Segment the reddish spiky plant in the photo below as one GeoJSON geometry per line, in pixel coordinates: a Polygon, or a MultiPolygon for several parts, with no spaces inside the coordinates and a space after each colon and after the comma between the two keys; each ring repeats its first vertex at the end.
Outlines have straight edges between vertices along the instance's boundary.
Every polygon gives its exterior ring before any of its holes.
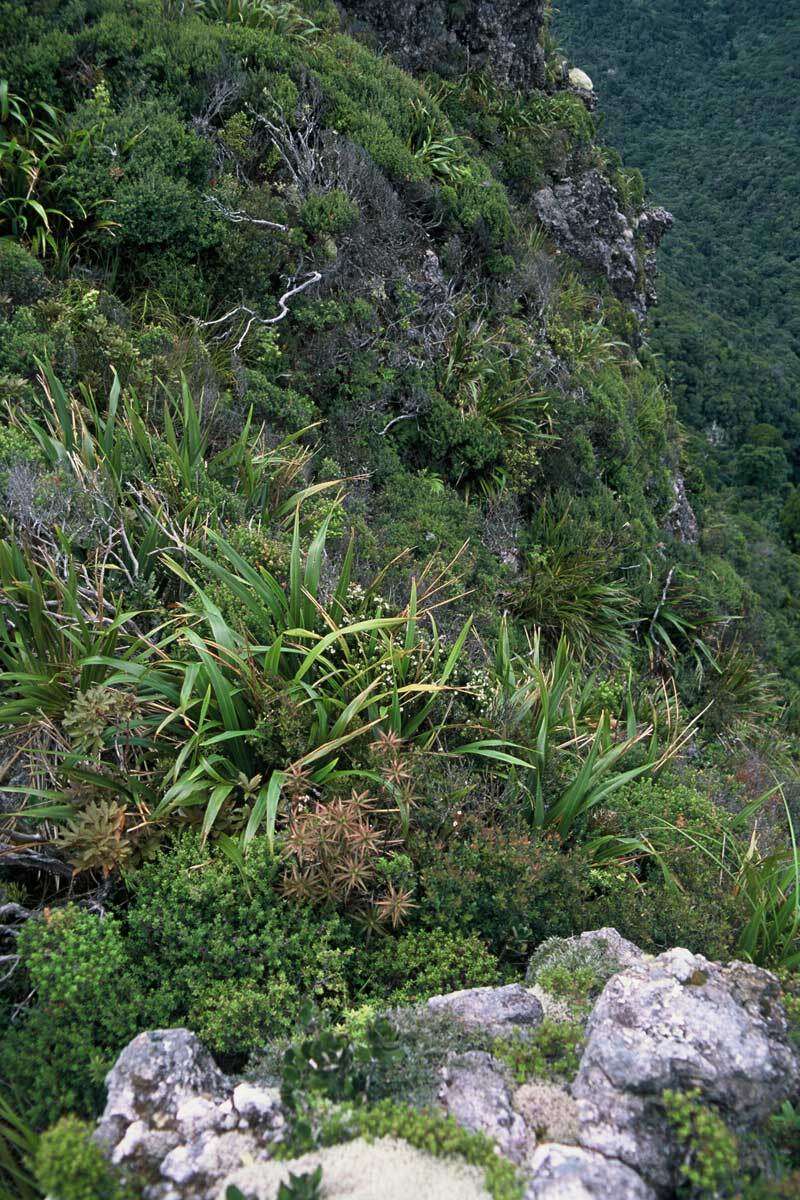
{"type": "Polygon", "coordinates": [[[384,896],[376,897],[378,860],[400,843],[379,825],[380,810],[370,794],[353,791],[348,797],[336,796],[326,801],[318,800],[296,807],[290,819],[282,850],[286,863],[282,885],[284,894],[298,901],[373,907],[378,921],[397,928],[411,904],[410,893],[399,891],[390,883],[384,896]]]}

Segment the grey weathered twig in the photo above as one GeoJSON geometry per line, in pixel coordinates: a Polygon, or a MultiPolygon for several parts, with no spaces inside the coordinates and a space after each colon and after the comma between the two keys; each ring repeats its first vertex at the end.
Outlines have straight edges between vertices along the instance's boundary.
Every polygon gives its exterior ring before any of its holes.
{"type": "Polygon", "coordinates": [[[271,326],[285,319],[289,312],[289,301],[309,287],[319,283],[322,278],[321,273],[315,270],[309,273],[306,279],[300,283],[290,287],[278,300],[279,312],[274,317],[264,318],[247,306],[240,304],[221,317],[211,321],[199,322],[201,328],[211,328],[227,324],[228,328],[222,332],[221,337],[227,337],[232,324],[238,316],[246,316],[247,320],[243,331],[233,349],[233,354],[238,354],[253,325],[271,326]]]}
{"type": "Polygon", "coordinates": [[[226,206],[216,197],[210,194],[204,194],[204,200],[213,207],[220,216],[233,223],[242,224],[248,224],[281,232],[289,232],[290,226],[281,223],[254,217],[241,210],[235,210],[226,206]]]}

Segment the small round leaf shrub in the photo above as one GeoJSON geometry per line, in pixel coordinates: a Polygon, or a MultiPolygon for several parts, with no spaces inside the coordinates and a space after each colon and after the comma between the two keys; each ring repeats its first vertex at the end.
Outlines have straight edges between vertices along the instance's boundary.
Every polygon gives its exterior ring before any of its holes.
{"type": "Polygon", "coordinates": [[[363,966],[363,988],[366,994],[398,1005],[426,999],[430,996],[471,987],[494,985],[501,980],[496,958],[478,937],[440,929],[415,930],[376,946],[363,966]]]}

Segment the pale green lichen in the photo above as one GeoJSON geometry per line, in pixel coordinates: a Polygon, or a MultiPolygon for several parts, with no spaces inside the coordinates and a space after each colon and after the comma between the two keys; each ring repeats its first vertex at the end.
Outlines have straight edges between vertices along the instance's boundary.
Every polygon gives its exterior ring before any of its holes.
{"type": "Polygon", "coordinates": [[[417,1196],[430,1200],[490,1200],[482,1169],[452,1160],[436,1158],[397,1138],[382,1138],[374,1142],[359,1139],[313,1152],[293,1160],[281,1162],[268,1162],[240,1169],[226,1179],[219,1192],[219,1200],[223,1200],[231,1184],[250,1200],[274,1200],[280,1183],[288,1182],[290,1174],[298,1175],[322,1167],[322,1193],[326,1200],[397,1200],[417,1196]]]}
{"type": "Polygon", "coordinates": [[[563,1086],[539,1080],[522,1085],[515,1093],[513,1099],[514,1108],[523,1118],[529,1130],[535,1134],[538,1140],[545,1140],[565,1144],[577,1143],[579,1124],[577,1103],[563,1086]]]}

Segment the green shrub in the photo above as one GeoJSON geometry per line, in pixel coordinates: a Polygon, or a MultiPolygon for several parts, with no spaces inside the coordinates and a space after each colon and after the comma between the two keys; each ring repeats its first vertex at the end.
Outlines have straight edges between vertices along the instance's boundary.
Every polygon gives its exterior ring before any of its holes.
{"type": "Polygon", "coordinates": [[[796,1200],[800,1194],[800,1171],[794,1171],[780,1179],[772,1178],[764,1178],[745,1186],[741,1194],[742,1200],[796,1200]]]}
{"type": "MultiPolygon", "coordinates": [[[[453,1020],[449,1013],[430,1011],[425,1004],[395,1008],[386,1013],[396,1039],[396,1051],[389,1060],[374,1062],[370,1093],[372,1099],[391,1099],[418,1107],[433,1105],[441,1085],[441,1070],[450,1058],[472,1050],[491,1051],[493,1038],[483,1030],[469,1028],[453,1020]]],[[[377,1001],[368,1011],[370,1020],[380,1005],[377,1001]]],[[[364,1018],[359,1011],[358,1022],[363,1023],[364,1018]]]]}
{"type": "Polygon", "coordinates": [[[674,879],[665,879],[657,859],[643,859],[637,875],[614,865],[592,868],[589,882],[593,890],[580,930],[610,926],[648,952],[659,953],[678,944],[714,960],[727,960],[736,956],[740,932],[748,916],[744,900],[721,875],[714,863],[706,859],[687,842],[674,879]]]}
{"type": "Polygon", "coordinates": [[[92,1139],[93,1124],[69,1116],[63,1118],[40,1137],[35,1160],[36,1178],[44,1193],[53,1200],[123,1200],[124,1193],[115,1173],[98,1146],[92,1139]]]}
{"type": "Polygon", "coordinates": [[[624,651],[629,643],[633,599],[626,585],[611,574],[608,548],[599,545],[571,546],[554,534],[552,539],[531,551],[527,558],[525,580],[518,586],[515,598],[516,609],[522,619],[543,631],[554,644],[563,636],[579,651],[608,655],[624,651]]]}
{"type": "Polygon", "coordinates": [[[411,931],[397,938],[389,938],[374,944],[359,969],[363,974],[363,989],[367,996],[388,1001],[394,1004],[411,1003],[435,995],[472,987],[496,984],[500,980],[497,959],[477,937],[441,929],[411,931]]]}
{"type": "Polygon", "coordinates": [[[133,900],[127,913],[128,947],[159,1023],[175,1024],[193,1018],[213,1050],[245,1053],[265,1044],[272,1037],[290,1032],[307,998],[336,1010],[347,1002],[345,972],[350,951],[344,925],[334,916],[317,915],[312,909],[284,900],[275,889],[279,868],[263,842],[254,842],[242,872],[218,852],[201,845],[198,836],[187,832],[132,876],[133,900]]]}
{"type": "Polygon", "coordinates": [[[509,1067],[516,1082],[522,1084],[533,1079],[572,1079],[578,1070],[584,1042],[584,1032],[581,1023],[569,1021],[559,1022],[546,1017],[530,1036],[517,1035],[495,1041],[492,1048],[493,1054],[509,1067]]]}
{"type": "Polygon", "coordinates": [[[737,1140],[717,1112],[701,1103],[699,1088],[687,1092],[665,1091],[663,1097],[666,1114],[675,1136],[684,1151],[680,1170],[683,1183],[698,1191],[701,1195],[718,1196],[733,1188],[739,1179],[739,1153],[737,1140]]]}
{"type": "Polygon", "coordinates": [[[0,427],[0,480],[6,481],[9,468],[20,463],[35,464],[43,464],[43,456],[41,450],[31,436],[14,426],[0,427]]]}
{"type": "MultiPolygon", "coordinates": [[[[390,1069],[398,1051],[398,1043],[391,1025],[384,1017],[370,1018],[356,1037],[321,1024],[311,1007],[307,1006],[301,1015],[303,1031],[301,1038],[286,1049],[281,1066],[281,1098],[286,1108],[294,1114],[296,1122],[303,1120],[303,1114],[310,1095],[323,1096],[332,1101],[363,1102],[370,1096],[375,1071],[390,1069]]],[[[300,1134],[296,1124],[293,1136],[300,1134]]]]}
{"type": "Polygon", "coordinates": [[[203,1042],[222,1055],[237,1056],[262,1047],[269,1038],[279,1032],[289,1032],[297,1011],[298,999],[295,983],[283,974],[269,978],[263,986],[247,978],[196,985],[196,995],[190,998],[188,1006],[188,1024],[203,1042]]]}
{"type": "MultiPolygon", "coordinates": [[[[42,1193],[34,1174],[34,1161],[40,1138],[21,1111],[23,1101],[18,1103],[18,1097],[10,1096],[4,1088],[0,1093],[0,1197],[4,1200],[40,1200],[42,1193]]],[[[5,1028],[9,1017],[8,1004],[0,1002],[0,1020],[5,1028]]]]}
{"type": "Polygon", "coordinates": [[[47,285],[42,264],[18,243],[9,238],[2,238],[0,242],[0,308],[6,306],[12,308],[24,305],[29,305],[40,299],[46,294],[47,285]]]}
{"type": "Polygon", "coordinates": [[[348,231],[358,220],[360,215],[358,207],[344,192],[337,188],[324,193],[314,193],[305,200],[300,212],[300,222],[307,233],[313,236],[325,236],[336,237],[348,231]]]}
{"type": "Polygon", "coordinates": [[[538,975],[539,986],[552,995],[577,1002],[586,1002],[591,995],[597,991],[599,983],[598,976],[590,966],[578,966],[574,968],[561,964],[542,969],[538,975]]]}
{"type": "Polygon", "coordinates": [[[587,927],[585,906],[590,886],[587,863],[581,850],[566,855],[555,839],[532,840],[529,836],[488,828],[471,835],[467,829],[445,849],[435,848],[423,858],[420,877],[424,895],[420,916],[425,924],[451,926],[476,935],[504,962],[522,962],[539,943],[552,936],[569,936],[587,927]]]}
{"type": "Polygon", "coordinates": [[[768,1123],[767,1128],[770,1139],[778,1150],[784,1164],[796,1169],[800,1166],[800,1109],[789,1101],[784,1101],[779,1110],[773,1114],[768,1123]]]}
{"type": "Polygon", "coordinates": [[[730,862],[741,837],[732,827],[729,815],[693,783],[691,775],[685,780],[675,775],[653,780],[640,780],[620,790],[595,823],[598,833],[644,840],[656,848],[657,856],[641,859],[635,876],[621,877],[618,872],[601,870],[593,875],[596,891],[594,926],[611,925],[644,949],[660,951],[678,943],[715,960],[735,957],[739,935],[749,916],[743,895],[713,860],[697,850],[696,840],[708,847],[726,845],[730,862]]]}
{"type": "Polygon", "coordinates": [[[587,945],[577,941],[553,938],[547,940],[538,947],[527,966],[526,982],[537,985],[551,994],[582,1004],[598,995],[609,978],[621,968],[611,948],[597,939],[587,945]]]}
{"type": "Polygon", "coordinates": [[[7,1032],[0,1047],[0,1074],[26,1098],[28,1120],[39,1129],[69,1111],[88,1117],[95,1115],[104,1100],[103,1080],[120,1050],[138,1032],[144,1011],[144,997],[136,980],[119,921],[112,917],[100,919],[71,905],[26,923],[19,938],[20,960],[34,996],[20,1018],[7,1032]]]}

